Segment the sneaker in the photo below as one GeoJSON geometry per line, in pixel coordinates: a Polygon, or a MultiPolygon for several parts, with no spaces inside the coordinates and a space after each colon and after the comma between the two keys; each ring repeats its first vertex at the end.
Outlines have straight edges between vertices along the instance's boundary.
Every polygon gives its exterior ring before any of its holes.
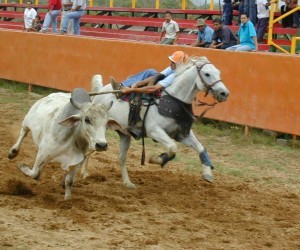
{"type": "MultiPolygon", "coordinates": [[[[116,82],[114,78],[112,77],[111,76],[110,81],[111,85],[114,91],[115,90],[121,90],[125,88],[125,87],[120,84],[121,83],[116,82]]],[[[116,98],[119,99],[123,97],[125,95],[122,93],[115,93],[116,98]]]]}
{"type": "Polygon", "coordinates": [[[47,32],[46,29],[42,29],[38,32],[42,33],[46,33],[47,32]]]}
{"type": "Polygon", "coordinates": [[[63,35],[67,34],[67,32],[63,30],[62,31],[61,29],[60,34],[63,35]]]}

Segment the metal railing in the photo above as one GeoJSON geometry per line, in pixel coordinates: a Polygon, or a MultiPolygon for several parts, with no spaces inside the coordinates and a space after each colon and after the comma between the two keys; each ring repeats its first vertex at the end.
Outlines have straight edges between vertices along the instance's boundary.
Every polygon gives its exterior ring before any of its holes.
{"type": "MultiPolygon", "coordinates": [[[[299,10],[300,10],[300,6],[298,6],[295,8],[282,15],[275,19],[274,18],[274,13],[277,9],[277,0],[272,0],[271,2],[270,15],[268,33],[268,45],[270,45],[274,47],[280,51],[284,53],[290,54],[294,54],[296,53],[297,41],[300,41],[300,36],[292,37],[291,42],[291,47],[290,52],[289,52],[281,46],[277,44],[273,41],[273,28],[274,24],[286,17],[290,15],[299,10]]],[[[298,34],[299,36],[299,32],[298,30],[298,34]]],[[[299,31],[299,26],[298,29],[299,31]]]]}

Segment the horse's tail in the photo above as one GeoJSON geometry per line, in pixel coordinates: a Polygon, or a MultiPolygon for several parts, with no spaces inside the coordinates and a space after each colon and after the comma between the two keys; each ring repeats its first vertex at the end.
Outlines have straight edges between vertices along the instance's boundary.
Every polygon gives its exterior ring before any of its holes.
{"type": "Polygon", "coordinates": [[[96,74],[98,75],[94,75],[92,78],[91,83],[91,91],[94,92],[99,92],[102,87],[103,87],[103,83],[102,76],[100,74],[96,74]]]}

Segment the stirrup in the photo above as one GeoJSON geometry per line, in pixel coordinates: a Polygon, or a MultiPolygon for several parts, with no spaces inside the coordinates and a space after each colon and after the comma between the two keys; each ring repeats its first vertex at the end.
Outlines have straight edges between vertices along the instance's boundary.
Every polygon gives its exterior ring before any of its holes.
{"type": "MultiPolygon", "coordinates": [[[[116,82],[114,78],[112,77],[110,77],[110,82],[113,89],[114,90],[122,90],[124,88],[120,83],[116,82]]],[[[122,93],[115,93],[116,98],[119,99],[123,97],[125,95],[122,93]]]]}
{"type": "Polygon", "coordinates": [[[128,127],[128,131],[132,137],[134,137],[135,140],[137,140],[141,139],[143,135],[143,131],[135,127],[128,127]]]}

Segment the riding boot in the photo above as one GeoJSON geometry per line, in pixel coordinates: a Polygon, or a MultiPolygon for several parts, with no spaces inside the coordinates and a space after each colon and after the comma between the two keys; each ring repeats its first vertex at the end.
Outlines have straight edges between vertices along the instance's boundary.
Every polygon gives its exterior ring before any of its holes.
{"type": "Polygon", "coordinates": [[[142,125],[143,125],[142,121],[140,117],[141,101],[141,95],[136,95],[130,102],[130,108],[128,122],[128,132],[137,140],[139,140],[143,135],[143,130],[142,125]]]}
{"type": "MultiPolygon", "coordinates": [[[[125,87],[120,84],[121,83],[116,82],[114,78],[112,77],[111,76],[110,81],[111,85],[114,91],[115,90],[121,90],[125,88],[125,87]]],[[[116,98],[119,99],[123,97],[124,95],[124,94],[120,92],[121,93],[115,93],[116,98]]]]}

